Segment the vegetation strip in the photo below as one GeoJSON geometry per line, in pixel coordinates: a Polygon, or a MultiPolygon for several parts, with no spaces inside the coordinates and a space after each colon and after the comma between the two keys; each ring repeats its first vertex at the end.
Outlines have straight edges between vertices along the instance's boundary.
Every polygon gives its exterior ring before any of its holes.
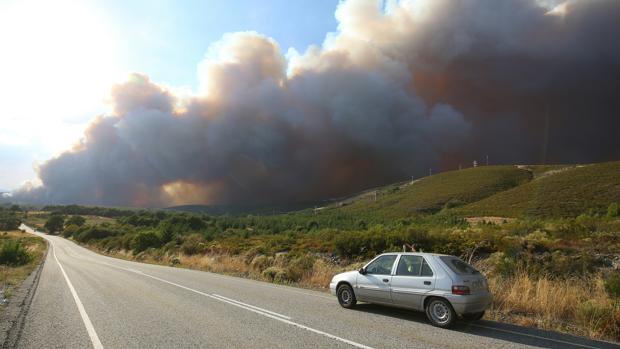
{"type": "Polygon", "coordinates": [[[42,259],[35,270],[22,284],[14,296],[6,309],[4,309],[2,316],[2,328],[7,330],[0,333],[4,337],[2,343],[2,349],[15,348],[21,337],[25,322],[26,317],[33,299],[36,293],[42,270],[47,256],[48,250],[46,249],[42,259]]]}

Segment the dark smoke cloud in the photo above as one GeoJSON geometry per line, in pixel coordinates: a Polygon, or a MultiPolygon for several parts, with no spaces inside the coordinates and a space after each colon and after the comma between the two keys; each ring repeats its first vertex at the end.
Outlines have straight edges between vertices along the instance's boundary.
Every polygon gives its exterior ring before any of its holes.
{"type": "Polygon", "coordinates": [[[20,189],[14,198],[38,202],[152,206],[186,203],[225,203],[303,201],[342,195],[358,189],[426,173],[429,169],[451,169],[488,154],[495,163],[583,162],[616,159],[620,156],[619,128],[620,47],[615,41],[620,35],[620,1],[572,0],[551,10],[535,1],[420,0],[395,2],[349,1],[339,4],[336,14],[340,24],[338,33],[328,36],[324,45],[285,58],[275,41],[255,33],[228,34],[211,48],[199,71],[202,93],[185,100],[137,73],[112,90],[113,113],[93,120],[80,144],[39,167],[40,187],[20,189]]]}

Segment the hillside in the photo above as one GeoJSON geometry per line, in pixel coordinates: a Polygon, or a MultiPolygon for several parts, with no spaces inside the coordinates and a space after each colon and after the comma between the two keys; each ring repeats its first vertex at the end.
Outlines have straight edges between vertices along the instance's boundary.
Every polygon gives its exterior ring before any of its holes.
{"type": "Polygon", "coordinates": [[[460,214],[470,216],[492,216],[515,217],[525,216],[548,217],[559,217],[576,216],[590,209],[604,211],[611,202],[620,202],[620,161],[561,168],[550,168],[547,174],[540,175],[532,181],[472,203],[456,210],[460,214]]]}
{"type": "Polygon", "coordinates": [[[455,207],[475,202],[492,195],[515,187],[531,180],[533,175],[531,171],[513,166],[486,166],[442,173],[411,182],[387,186],[373,191],[369,191],[350,199],[341,201],[333,206],[340,211],[353,214],[360,213],[377,215],[388,218],[398,218],[423,213],[435,213],[446,207],[455,207]]]}
{"type": "Polygon", "coordinates": [[[231,204],[209,205],[183,205],[168,207],[163,210],[195,213],[199,213],[216,216],[227,215],[245,215],[249,214],[258,215],[267,215],[288,213],[318,206],[324,205],[326,201],[320,202],[307,202],[297,203],[275,204],[231,204]]]}

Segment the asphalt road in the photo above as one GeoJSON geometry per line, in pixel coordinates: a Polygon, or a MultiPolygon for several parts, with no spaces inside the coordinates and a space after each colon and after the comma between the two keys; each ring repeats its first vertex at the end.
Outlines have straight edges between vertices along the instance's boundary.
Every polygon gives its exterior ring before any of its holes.
{"type": "Polygon", "coordinates": [[[218,348],[356,348],[521,348],[528,345],[542,347],[565,348],[617,348],[613,344],[485,321],[474,324],[463,323],[451,330],[438,329],[427,324],[423,314],[361,303],[356,310],[344,310],[329,294],[204,272],[131,262],[99,255],[60,237],[38,234],[50,241],[50,249],[17,346],[21,348],[218,348]]]}

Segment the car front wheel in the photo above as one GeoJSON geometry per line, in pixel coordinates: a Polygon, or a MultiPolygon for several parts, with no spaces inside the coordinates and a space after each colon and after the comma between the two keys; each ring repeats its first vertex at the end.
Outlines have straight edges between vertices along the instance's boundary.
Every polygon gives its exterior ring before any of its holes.
{"type": "Polygon", "coordinates": [[[456,318],[456,314],[451,305],[448,301],[443,299],[437,298],[432,298],[428,303],[426,309],[426,313],[427,317],[433,326],[444,328],[450,327],[454,322],[456,318]]]}
{"type": "Polygon", "coordinates": [[[349,309],[354,308],[357,302],[353,290],[350,285],[346,284],[341,284],[337,289],[337,297],[339,302],[342,307],[349,309]]]}

